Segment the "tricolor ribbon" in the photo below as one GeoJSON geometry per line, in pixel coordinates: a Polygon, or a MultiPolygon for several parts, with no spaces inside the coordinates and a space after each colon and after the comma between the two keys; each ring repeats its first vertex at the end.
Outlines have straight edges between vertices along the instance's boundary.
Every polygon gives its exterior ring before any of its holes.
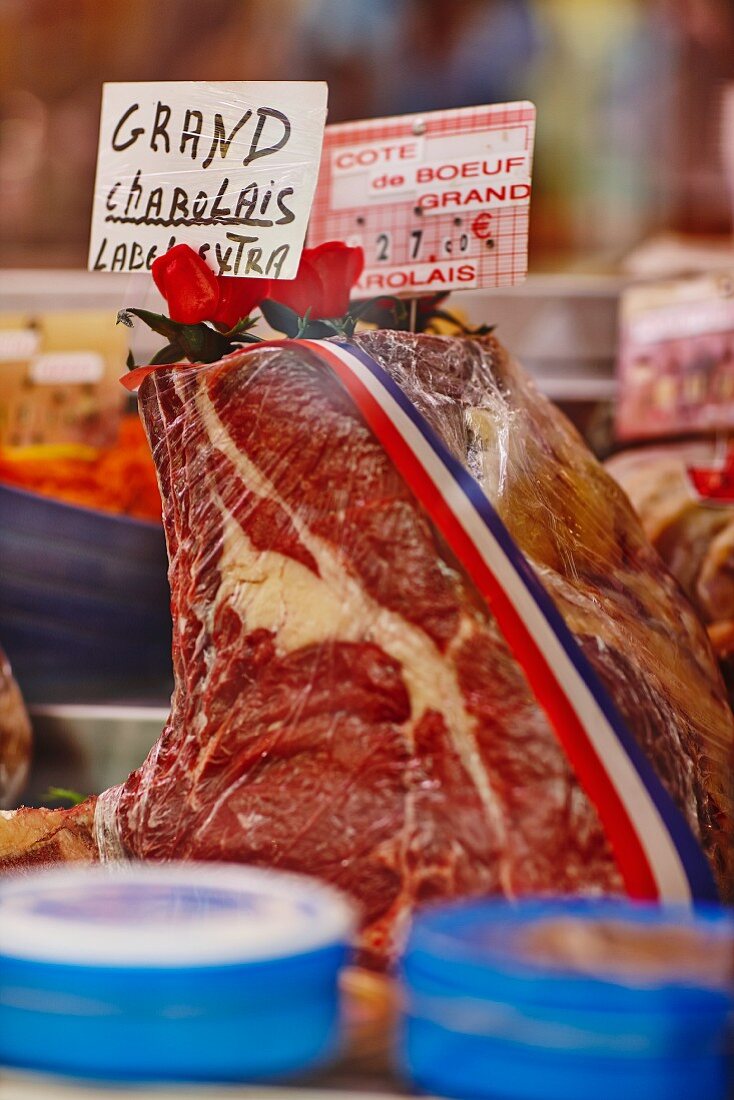
{"type": "Polygon", "coordinates": [[[717,897],[709,865],[692,831],[667,792],[566,623],[477,481],[455,458],[398,385],[375,360],[354,344],[298,338],[285,343],[302,347],[333,371],[354,401],[365,420],[482,595],[564,749],[580,783],[596,807],[627,889],[633,898],[682,903],[717,897]]]}

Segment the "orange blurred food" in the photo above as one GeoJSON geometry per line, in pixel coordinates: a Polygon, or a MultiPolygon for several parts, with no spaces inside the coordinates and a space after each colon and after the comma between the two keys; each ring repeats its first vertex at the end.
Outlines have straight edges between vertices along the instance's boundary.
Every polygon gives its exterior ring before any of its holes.
{"type": "Polygon", "coordinates": [[[53,445],[16,448],[0,448],[0,482],[85,507],[151,520],[161,521],[161,503],[153,462],[141,423],[136,415],[128,415],[122,419],[117,441],[112,447],[99,449],[75,445],[53,445]]]}

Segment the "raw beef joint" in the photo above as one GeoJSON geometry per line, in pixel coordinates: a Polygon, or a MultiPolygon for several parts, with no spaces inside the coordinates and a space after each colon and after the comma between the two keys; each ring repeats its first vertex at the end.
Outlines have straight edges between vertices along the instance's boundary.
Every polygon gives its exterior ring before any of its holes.
{"type": "MultiPolygon", "coordinates": [[[[63,857],[232,860],[316,874],[344,888],[362,904],[362,959],[379,962],[412,905],[432,898],[493,892],[618,891],[622,883],[598,819],[491,616],[336,379],[303,349],[269,347],[232,355],[216,365],[157,369],[140,385],[140,405],[159,474],[169,552],[176,682],[169,721],[143,765],[119,786],[68,812],[25,810],[0,823],[0,853],[8,866],[63,857]]],[[[647,541],[624,494],[589,453],[560,413],[538,393],[496,342],[374,332],[357,341],[387,369],[481,483],[531,562],[704,847],[723,890],[730,879],[728,768],[733,740],[733,720],[704,629],[647,541]]]]}

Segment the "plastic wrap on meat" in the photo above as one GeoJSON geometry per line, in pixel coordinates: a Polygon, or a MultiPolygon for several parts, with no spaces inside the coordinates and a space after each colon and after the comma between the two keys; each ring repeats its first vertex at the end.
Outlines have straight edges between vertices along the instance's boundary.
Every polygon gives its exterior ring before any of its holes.
{"type": "Polygon", "coordinates": [[[702,502],[694,491],[686,473],[686,466],[706,466],[711,464],[711,443],[692,441],[624,452],[609,460],[606,467],[627,492],[649,538],[702,617],[720,662],[733,704],[734,702],[734,506],[702,502]]]}
{"type": "Polygon", "coordinates": [[[27,775],[31,742],[31,727],[20,692],[4,653],[0,648],[0,807],[13,805],[21,792],[27,775]]]}
{"type": "MultiPolygon", "coordinates": [[[[615,892],[623,888],[602,827],[491,615],[338,382],[302,348],[275,346],[235,354],[215,365],[158,369],[143,381],[138,397],[160,479],[170,562],[176,684],[167,726],[143,765],[122,784],[70,813],[95,815],[95,840],[102,858],[233,860],[316,874],[350,892],[363,907],[362,959],[380,963],[413,906],[432,899],[484,893],[615,892]]],[[[357,340],[393,376],[489,494],[708,853],[723,890],[730,879],[731,855],[727,842],[733,721],[704,629],[644,536],[625,496],[566,423],[495,342],[374,332],[357,340]]]]}

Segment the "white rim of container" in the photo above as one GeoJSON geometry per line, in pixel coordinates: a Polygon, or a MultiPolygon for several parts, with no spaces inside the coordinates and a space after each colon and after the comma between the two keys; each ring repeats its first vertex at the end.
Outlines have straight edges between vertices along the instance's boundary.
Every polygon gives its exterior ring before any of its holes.
{"type": "Polygon", "coordinates": [[[0,881],[0,956],[31,962],[118,967],[187,968],[275,961],[349,941],[357,922],[352,904],[337,890],[308,877],[237,864],[181,863],[101,865],[91,867],[42,870],[0,881]],[[63,899],[84,906],[85,894],[92,901],[95,889],[111,884],[127,887],[139,885],[141,889],[186,887],[195,890],[223,892],[259,903],[261,913],[255,918],[242,911],[196,913],[175,922],[141,920],[126,912],[119,921],[51,916],[32,911],[41,899],[63,899]]]}

